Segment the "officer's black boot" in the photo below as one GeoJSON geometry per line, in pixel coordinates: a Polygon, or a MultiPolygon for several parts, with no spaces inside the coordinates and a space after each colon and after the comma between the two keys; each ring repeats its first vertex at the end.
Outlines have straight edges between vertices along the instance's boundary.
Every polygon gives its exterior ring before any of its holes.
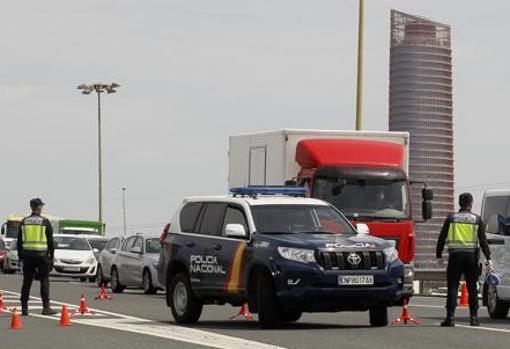
{"type": "Polygon", "coordinates": [[[57,312],[51,308],[49,304],[47,305],[43,305],[42,315],[53,315],[57,314],[57,312]]]}
{"type": "Polygon", "coordinates": [[[454,327],[455,325],[455,310],[453,309],[447,309],[447,314],[446,318],[441,324],[442,327],[454,327]]]}
{"type": "Polygon", "coordinates": [[[24,303],[21,306],[22,310],[21,312],[22,316],[26,316],[29,315],[28,308],[28,304],[24,303]]]}
{"type": "Polygon", "coordinates": [[[470,309],[470,325],[472,326],[476,326],[476,327],[480,326],[480,322],[478,318],[478,311],[475,307],[475,309],[470,309]]]}

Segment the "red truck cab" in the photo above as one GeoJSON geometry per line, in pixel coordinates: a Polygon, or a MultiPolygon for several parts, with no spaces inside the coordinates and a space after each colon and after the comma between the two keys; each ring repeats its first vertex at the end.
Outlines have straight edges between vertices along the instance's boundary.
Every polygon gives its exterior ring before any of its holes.
{"type": "Polygon", "coordinates": [[[414,271],[415,232],[413,222],[409,179],[405,167],[405,148],[400,144],[377,141],[345,139],[304,139],[297,144],[295,160],[301,168],[297,180],[310,186],[310,197],[322,199],[331,203],[355,224],[366,224],[371,235],[393,241],[399,253],[399,258],[407,266],[405,283],[406,292],[410,295],[413,289],[414,271]]]}

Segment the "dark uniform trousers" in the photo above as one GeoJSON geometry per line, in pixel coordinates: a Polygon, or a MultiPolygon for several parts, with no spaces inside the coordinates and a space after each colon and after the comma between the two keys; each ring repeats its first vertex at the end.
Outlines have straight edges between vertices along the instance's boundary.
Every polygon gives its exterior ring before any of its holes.
{"type": "Polygon", "coordinates": [[[448,287],[447,304],[447,309],[455,309],[457,305],[459,283],[462,275],[464,275],[469,295],[469,305],[472,310],[478,309],[478,294],[477,290],[478,274],[478,251],[450,251],[447,272],[448,287]]]}
{"type": "Polygon", "coordinates": [[[49,274],[52,268],[50,260],[47,256],[36,256],[25,256],[22,261],[23,265],[23,280],[21,296],[21,302],[23,306],[28,304],[30,289],[33,281],[37,274],[40,281],[40,292],[44,308],[49,307],[49,274]]]}

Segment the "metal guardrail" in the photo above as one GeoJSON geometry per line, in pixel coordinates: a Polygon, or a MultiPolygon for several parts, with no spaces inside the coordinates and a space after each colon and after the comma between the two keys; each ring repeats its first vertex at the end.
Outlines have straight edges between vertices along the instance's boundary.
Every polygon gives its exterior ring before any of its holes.
{"type": "Polygon", "coordinates": [[[415,269],[414,280],[419,283],[418,291],[414,294],[425,294],[424,284],[425,282],[436,281],[442,282],[446,282],[446,269],[415,269]]]}

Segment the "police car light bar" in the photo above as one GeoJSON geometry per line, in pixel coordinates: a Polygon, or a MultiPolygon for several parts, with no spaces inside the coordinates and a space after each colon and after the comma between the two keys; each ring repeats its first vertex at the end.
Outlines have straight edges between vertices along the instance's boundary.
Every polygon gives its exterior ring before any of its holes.
{"type": "Polygon", "coordinates": [[[236,195],[256,197],[258,195],[278,195],[301,196],[305,196],[306,192],[306,188],[298,187],[276,186],[249,186],[247,187],[243,187],[231,188],[230,190],[236,197],[236,195]]]}

